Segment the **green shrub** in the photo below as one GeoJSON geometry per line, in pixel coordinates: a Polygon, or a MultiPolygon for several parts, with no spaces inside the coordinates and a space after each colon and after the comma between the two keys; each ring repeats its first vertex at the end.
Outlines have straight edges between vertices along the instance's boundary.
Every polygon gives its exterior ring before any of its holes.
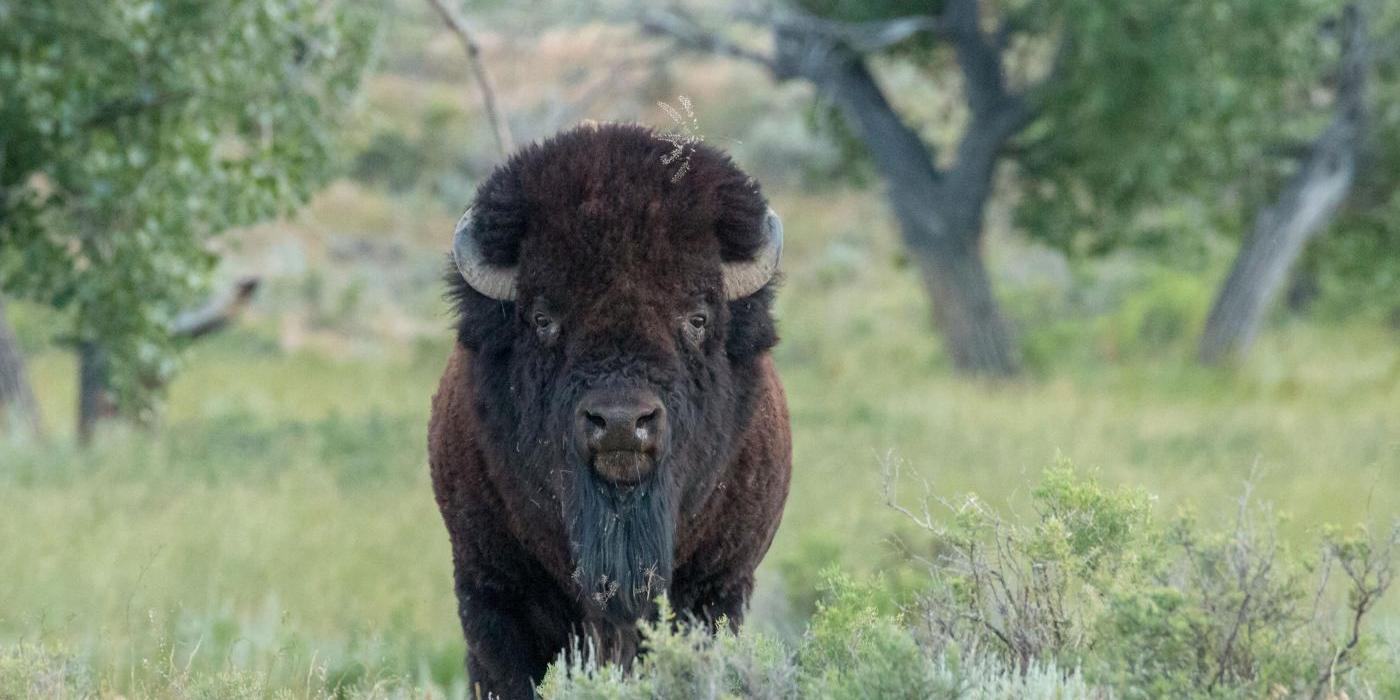
{"type": "Polygon", "coordinates": [[[86,669],[65,655],[26,644],[22,644],[12,647],[0,648],[0,698],[57,697],[82,697],[92,694],[92,680],[86,669]]]}
{"type": "Polygon", "coordinates": [[[1188,357],[1212,304],[1214,290],[1206,276],[1126,259],[1094,269],[1076,269],[1067,290],[1030,287],[1009,291],[1007,301],[1012,317],[1027,320],[1022,328],[1024,352],[1029,367],[1042,374],[1056,367],[1075,366],[1102,367],[1104,362],[1116,363],[1135,360],[1159,360],[1170,357],[1188,357]]]}
{"type": "Polygon", "coordinates": [[[819,605],[799,653],[802,695],[811,698],[925,698],[948,694],[953,689],[939,686],[928,658],[906,625],[896,616],[881,613],[872,602],[879,598],[879,592],[871,584],[859,585],[841,574],[834,574],[828,584],[828,599],[819,605]]]}
{"type": "Polygon", "coordinates": [[[1326,531],[1315,557],[1296,555],[1277,538],[1278,518],[1245,496],[1230,527],[1215,533],[1185,515],[1163,525],[1150,516],[1150,497],[1139,489],[1111,488],[1062,464],[1048,470],[1033,494],[1036,516],[1025,522],[1004,519],[974,497],[905,508],[893,500],[897,469],[888,472],[890,503],[932,537],[925,589],[902,607],[891,604],[888,585],[829,569],[808,630],[793,653],[760,632],[737,635],[722,627],[717,636],[678,622],[663,604],[663,622],[642,624],[644,655],[629,673],[615,666],[593,663],[577,651],[552,666],[541,693],[552,700],[646,698],[1132,698],[1377,697],[1396,685],[1378,640],[1362,625],[1393,580],[1392,556],[1400,539],[1400,527],[1384,537],[1326,531]],[[933,516],[935,504],[949,510],[946,523],[933,516]]]}
{"type": "Polygon", "coordinates": [[[934,649],[983,649],[1023,670],[1040,661],[1081,668],[1089,680],[1123,697],[1258,697],[1331,696],[1339,689],[1366,686],[1375,671],[1366,658],[1375,642],[1362,626],[1393,581],[1393,555],[1400,537],[1400,526],[1378,539],[1363,530],[1345,536],[1329,529],[1314,557],[1297,555],[1278,537],[1279,518],[1244,494],[1232,525],[1222,532],[1207,531],[1186,515],[1164,526],[1148,518],[1148,498],[1140,491],[1109,488],[1062,465],[1047,471],[1041,486],[1034,491],[1037,517],[1026,523],[1005,520],[973,498],[949,506],[954,514],[948,526],[935,521],[926,508],[911,517],[934,538],[938,555],[926,562],[931,585],[914,606],[934,649]]]}
{"type": "Polygon", "coordinates": [[[835,572],[824,588],[825,596],[807,634],[795,653],[762,633],[733,634],[725,625],[714,635],[692,625],[679,624],[662,599],[663,623],[641,623],[644,654],[628,673],[616,665],[595,663],[584,648],[563,655],[550,669],[539,691],[545,700],[622,700],[662,698],[691,699],[752,698],[757,700],[883,698],[967,698],[973,700],[1042,700],[1098,697],[1077,672],[1063,673],[1052,664],[1034,664],[1021,673],[990,657],[977,657],[964,664],[954,655],[933,656],[899,614],[878,611],[870,599],[884,597],[876,582],[861,582],[835,572]]]}
{"type": "Polygon", "coordinates": [[[645,654],[633,666],[630,673],[613,664],[598,663],[587,645],[577,645],[552,665],[539,690],[541,697],[552,700],[621,700],[659,698],[703,698],[742,697],[772,699],[798,698],[796,668],[789,653],[781,644],[762,634],[735,635],[724,623],[713,636],[704,628],[679,622],[663,597],[659,622],[641,622],[641,633],[645,654]]]}
{"type": "Polygon", "coordinates": [[[350,171],[355,179],[366,184],[381,185],[393,192],[405,192],[417,184],[425,158],[417,144],[401,131],[384,130],[376,132],[364,149],[354,157],[350,171]]]}
{"type": "Polygon", "coordinates": [[[1110,360],[1131,357],[1159,357],[1174,350],[1180,351],[1198,337],[1212,300],[1212,288],[1198,276],[1169,271],[1150,275],[1144,282],[1144,287],[1130,294],[1116,311],[1103,318],[1099,336],[1101,354],[1110,360]]]}

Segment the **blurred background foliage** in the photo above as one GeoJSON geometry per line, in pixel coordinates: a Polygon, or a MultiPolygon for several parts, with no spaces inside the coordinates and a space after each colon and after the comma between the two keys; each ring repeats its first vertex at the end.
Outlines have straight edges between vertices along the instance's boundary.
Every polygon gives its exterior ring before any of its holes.
{"type": "MultiPolygon", "coordinates": [[[[452,223],[499,158],[460,47],[422,0],[361,3],[290,0],[0,2],[0,291],[46,430],[0,438],[1,645],[35,642],[80,660],[94,687],[175,695],[182,669],[211,674],[232,668],[294,693],[401,676],[450,696],[465,694],[446,540],[427,486],[424,439],[428,402],[452,340],[441,280],[452,223]],[[85,450],[74,443],[80,366],[72,347],[98,340],[111,350],[113,390],[145,426],[110,420],[85,450]],[[248,274],[263,282],[233,328],[190,345],[169,333],[183,313],[248,274]]],[[[980,244],[1024,372],[997,384],[958,375],[930,320],[930,302],[886,196],[890,185],[833,103],[804,81],[778,81],[753,63],[688,52],[639,29],[634,3],[469,2],[456,5],[477,35],[517,143],[529,143],[584,119],[639,121],[666,130],[674,126],[656,103],[690,97],[703,135],[762,181],[789,232],[778,311],[783,341],[775,353],[792,403],[797,467],[785,522],[761,571],[751,626],[798,648],[809,620],[834,594],[822,588],[827,569],[882,574],[891,601],[923,581],[909,554],[926,554],[931,541],[881,504],[881,456],[893,451],[945,496],[975,491],[998,512],[1035,513],[1030,486],[1059,453],[1096,470],[1104,482],[1146,488],[1158,519],[1189,507],[1219,525],[1257,463],[1256,495],[1277,505],[1285,539],[1313,543],[1323,523],[1390,522],[1400,505],[1400,5],[1363,1],[1372,42],[1369,123],[1356,183],[1333,224],[1309,244],[1250,354],[1225,367],[1199,367],[1193,355],[1213,299],[1253,218],[1295,170],[1298,152],[1330,119],[1341,3],[1322,0],[1106,3],[1071,0],[984,2],[984,28],[1013,17],[1005,67],[1013,88],[1056,76],[1034,92],[1038,115],[1007,144],[995,173],[980,244]]],[[[969,120],[955,53],[932,33],[918,33],[867,60],[889,100],[947,168],[969,120]]],[[[867,22],[941,10],[941,3],[804,0],[793,7],[841,22],[867,22]]],[[[693,14],[755,51],[772,44],[763,28],[697,3],[693,14]]],[[[1374,658],[1397,659],[1394,601],[1382,605],[1374,658]]]]}
{"type": "Polygon", "coordinates": [[[0,4],[0,15],[9,29],[0,37],[1,184],[5,196],[0,222],[0,280],[6,293],[47,304],[65,313],[69,342],[99,341],[109,349],[113,390],[135,411],[147,410],[153,398],[142,391],[141,377],[170,374],[170,325],[201,289],[219,258],[209,239],[226,230],[288,213],[308,200],[337,169],[336,129],[354,100],[370,46],[372,16],[343,3],[249,0],[245,2],[65,2],[0,4]]]}

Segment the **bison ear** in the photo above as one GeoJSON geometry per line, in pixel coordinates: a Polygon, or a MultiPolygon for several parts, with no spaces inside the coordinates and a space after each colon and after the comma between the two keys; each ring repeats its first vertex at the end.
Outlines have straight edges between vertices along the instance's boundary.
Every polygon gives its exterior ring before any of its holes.
{"type": "Polygon", "coordinates": [[[459,220],[454,233],[453,256],[456,266],[464,281],[479,293],[492,299],[512,302],[516,296],[517,267],[504,267],[492,265],[483,256],[477,237],[473,235],[474,226],[473,210],[469,207],[459,220]]]}
{"type": "Polygon", "coordinates": [[[783,244],[783,230],[780,218],[772,208],[767,208],[760,226],[761,241],[760,246],[748,261],[723,263],[723,283],[726,299],[731,301],[749,296],[766,286],[777,270],[780,261],[783,244]]]}

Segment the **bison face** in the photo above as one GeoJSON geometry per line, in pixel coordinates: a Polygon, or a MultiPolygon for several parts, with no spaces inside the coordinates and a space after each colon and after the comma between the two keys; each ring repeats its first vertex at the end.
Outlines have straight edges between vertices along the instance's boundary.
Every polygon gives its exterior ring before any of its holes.
{"type": "Polygon", "coordinates": [[[688,522],[703,506],[737,452],[751,413],[755,358],[775,342],[767,291],[781,252],[782,226],[751,181],[719,153],[703,148],[693,154],[686,178],[673,180],[662,161],[671,145],[638,126],[577,130],[523,151],[489,178],[458,225],[454,243],[461,342],[476,351],[477,408],[486,432],[485,447],[495,462],[509,508],[557,518],[572,582],[594,612],[619,621],[636,619],[666,587],[688,522]]]}

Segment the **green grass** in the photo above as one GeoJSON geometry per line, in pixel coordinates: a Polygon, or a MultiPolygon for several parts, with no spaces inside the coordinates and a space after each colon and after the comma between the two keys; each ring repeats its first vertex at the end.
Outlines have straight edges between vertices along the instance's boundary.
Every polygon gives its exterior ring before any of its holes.
{"type": "MultiPolygon", "coordinates": [[[[148,432],[117,428],[84,453],[70,444],[74,366],[68,356],[55,350],[34,355],[31,372],[53,434],[47,444],[0,444],[0,649],[23,643],[72,655],[98,690],[169,695],[171,668],[203,677],[224,673],[299,694],[390,677],[455,695],[464,691],[448,546],[427,482],[425,445],[428,403],[449,348],[448,337],[339,359],[313,351],[280,351],[269,320],[202,342],[187,358],[160,426],[148,432]]],[[[1062,454],[1111,483],[1141,487],[1160,497],[1153,509],[1164,517],[1188,505],[1206,521],[1224,519],[1250,472],[1258,469],[1257,494],[1291,515],[1286,529],[1301,541],[1327,523],[1386,522],[1400,511],[1400,348],[1393,333],[1372,326],[1287,322],[1273,326],[1241,367],[1209,371],[1191,365],[1188,331],[1132,349],[1142,304],[1110,304],[1104,313],[1044,312],[1019,300],[1029,292],[1003,287],[1029,344],[1044,347],[1027,378],[1004,386],[954,378],[928,327],[928,310],[912,270],[902,262],[877,202],[856,198],[783,202],[791,240],[779,310],[783,342],[776,355],[788,389],[795,434],[795,475],[783,526],[761,571],[753,625],[789,640],[804,629],[824,566],[902,575],[907,527],[882,502],[879,465],[887,453],[903,459],[943,496],[975,491],[997,508],[1023,513],[1041,469],[1062,454]]],[[[1123,293],[1150,306],[1158,303],[1151,280],[1123,293]]],[[[439,308],[423,316],[446,327],[439,308]]]]}
{"type": "MultiPolygon", "coordinates": [[[[71,356],[45,345],[57,323],[34,309],[12,304],[50,434],[47,443],[0,443],[0,696],[237,697],[408,694],[413,686],[451,697],[466,694],[447,540],[428,486],[425,438],[429,400],[450,347],[437,279],[457,205],[422,191],[397,197],[342,181],[321,194],[295,221],[270,223],[240,234],[231,269],[271,270],[252,322],[198,344],[173,382],[165,414],[154,430],[111,429],[85,452],[72,445],[75,371],[71,356]],[[298,350],[286,350],[279,323],[299,316],[332,321],[298,350]],[[402,319],[441,332],[413,345],[383,330],[402,319]],[[330,248],[346,241],[376,244],[377,257],[336,261],[330,248]]],[[[750,625],[796,650],[817,608],[824,570],[833,565],[853,574],[880,572],[897,589],[916,577],[904,550],[922,541],[903,518],[882,505],[880,465],[891,454],[950,499],[973,490],[998,510],[1033,516],[1032,487],[1061,454],[1112,484],[1145,489],[1159,518],[1188,507],[1214,526],[1230,517],[1243,481],[1256,473],[1256,494],[1288,514],[1284,530],[1295,543],[1313,543],[1324,524],[1387,523],[1400,512],[1400,343],[1395,332],[1374,325],[1285,320],[1273,323],[1240,367],[1210,371],[1191,364],[1191,342],[1224,269],[1190,275],[1134,259],[1078,271],[1056,283],[996,221],[989,247],[998,290],[1025,346],[1029,376],[1005,386],[955,378],[929,327],[929,307],[876,189],[775,197],[788,231],[776,358],[787,387],[795,434],[795,474],[783,525],[761,570],[750,625]]],[[[462,156],[492,152],[487,132],[463,89],[458,50],[421,4],[405,0],[385,45],[385,67],[367,87],[368,112],[357,138],[365,142],[378,129],[418,134],[434,105],[454,105],[469,128],[449,131],[462,156]]],[[[801,170],[789,161],[743,162],[744,155],[765,153],[755,119],[792,138],[790,119],[809,102],[805,92],[686,63],[657,95],[626,98],[616,116],[636,117],[628,106],[683,93],[694,98],[704,130],[769,184],[801,170]]],[[[530,76],[549,68],[530,42],[502,64],[530,76]]],[[[1400,596],[1392,594],[1380,612],[1393,640],[1400,640],[1400,596]]],[[[501,82],[515,91],[551,81],[501,82]]]]}

